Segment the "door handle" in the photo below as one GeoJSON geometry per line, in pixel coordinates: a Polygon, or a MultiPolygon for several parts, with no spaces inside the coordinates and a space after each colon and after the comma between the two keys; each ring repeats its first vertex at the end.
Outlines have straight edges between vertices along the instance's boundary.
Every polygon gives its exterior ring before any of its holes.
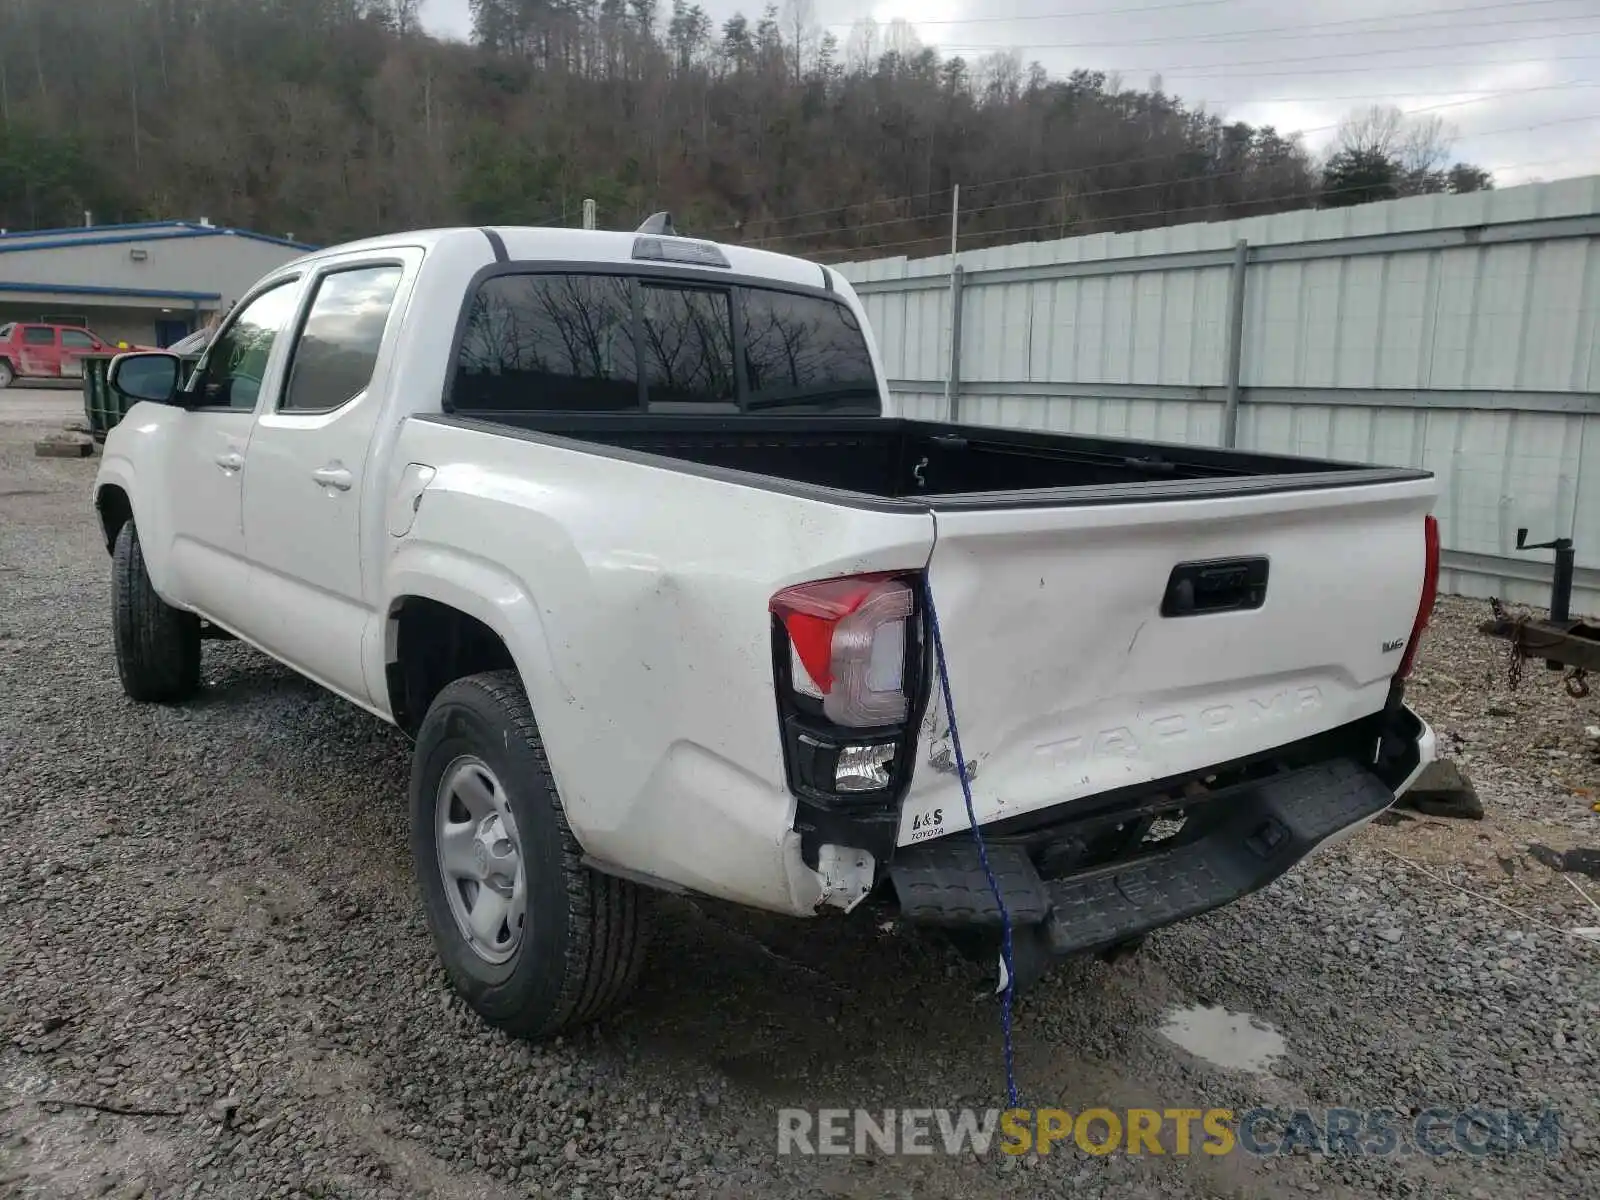
{"type": "Polygon", "coordinates": [[[342,467],[326,466],[312,471],[312,477],[318,485],[342,491],[348,491],[352,487],[353,477],[350,471],[342,467]]]}
{"type": "Polygon", "coordinates": [[[216,465],[225,472],[231,473],[241,470],[244,464],[244,456],[237,452],[230,451],[219,455],[215,459],[216,465]]]}

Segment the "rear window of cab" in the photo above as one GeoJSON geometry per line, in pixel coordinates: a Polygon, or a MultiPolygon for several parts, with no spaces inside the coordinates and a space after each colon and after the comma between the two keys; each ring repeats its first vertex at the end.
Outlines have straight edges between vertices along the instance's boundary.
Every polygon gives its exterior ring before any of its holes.
{"type": "Polygon", "coordinates": [[[721,415],[740,412],[878,414],[881,400],[865,336],[852,311],[838,298],[767,288],[637,276],[566,273],[516,273],[492,276],[481,283],[467,306],[447,408],[455,412],[674,413],[721,415]]]}

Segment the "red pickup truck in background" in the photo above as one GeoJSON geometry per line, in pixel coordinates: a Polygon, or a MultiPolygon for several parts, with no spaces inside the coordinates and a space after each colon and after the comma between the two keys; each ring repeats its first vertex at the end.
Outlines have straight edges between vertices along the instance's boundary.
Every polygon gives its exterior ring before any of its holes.
{"type": "Polygon", "coordinates": [[[107,341],[83,327],[40,323],[19,323],[0,325],[0,389],[7,388],[16,378],[39,378],[46,379],[77,378],[82,376],[81,356],[88,354],[115,354],[125,350],[141,350],[147,347],[107,341]]]}

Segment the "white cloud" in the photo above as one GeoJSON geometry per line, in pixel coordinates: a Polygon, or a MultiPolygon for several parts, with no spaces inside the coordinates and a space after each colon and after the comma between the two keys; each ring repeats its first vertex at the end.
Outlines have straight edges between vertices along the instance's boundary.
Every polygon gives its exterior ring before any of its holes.
{"type": "Polygon", "coordinates": [[[470,38],[472,23],[468,0],[423,0],[421,15],[424,26],[436,36],[463,39],[470,38]]]}

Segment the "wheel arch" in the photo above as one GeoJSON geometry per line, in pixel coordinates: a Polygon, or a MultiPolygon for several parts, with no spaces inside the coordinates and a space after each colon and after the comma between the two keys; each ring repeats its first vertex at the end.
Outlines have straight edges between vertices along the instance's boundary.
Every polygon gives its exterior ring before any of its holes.
{"type": "Polygon", "coordinates": [[[451,555],[448,564],[433,563],[426,573],[407,566],[391,572],[383,645],[383,684],[396,725],[414,735],[433,698],[446,684],[465,676],[498,669],[514,669],[536,714],[556,700],[552,664],[535,603],[520,582],[495,564],[451,555]]]}
{"type": "Polygon", "coordinates": [[[113,552],[117,537],[123,525],[133,519],[133,509],[130,495],[122,483],[108,482],[97,486],[94,502],[107,552],[113,552]]]}

